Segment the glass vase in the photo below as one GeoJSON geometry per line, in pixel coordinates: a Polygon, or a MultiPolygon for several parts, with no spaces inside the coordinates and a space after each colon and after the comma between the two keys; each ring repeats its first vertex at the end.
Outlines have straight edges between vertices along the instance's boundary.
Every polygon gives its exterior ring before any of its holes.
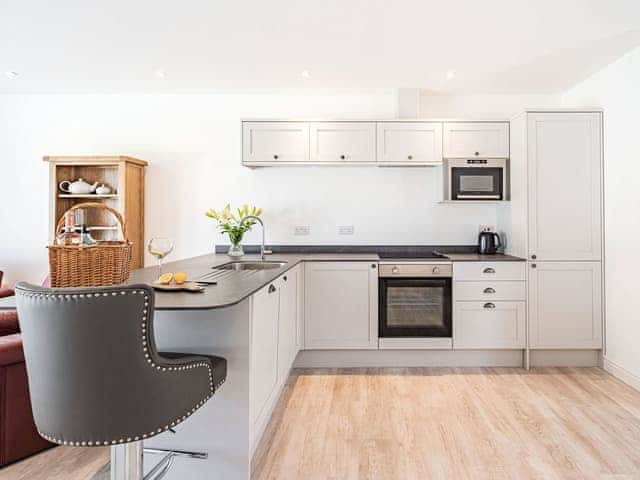
{"type": "Polygon", "coordinates": [[[232,243],[229,248],[228,253],[227,251],[228,256],[235,257],[240,257],[244,255],[244,251],[242,246],[239,242],[237,243],[232,243]]]}

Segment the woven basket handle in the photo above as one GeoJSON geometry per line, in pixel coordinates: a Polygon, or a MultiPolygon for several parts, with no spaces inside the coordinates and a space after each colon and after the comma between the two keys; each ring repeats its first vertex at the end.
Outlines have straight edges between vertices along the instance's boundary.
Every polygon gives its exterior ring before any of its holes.
{"type": "Polygon", "coordinates": [[[67,210],[58,221],[56,229],[56,233],[62,229],[64,222],[64,218],[67,212],[71,212],[78,209],[87,208],[91,208],[107,210],[109,212],[116,218],[119,224],[122,235],[123,241],[127,242],[128,241],[126,233],[126,229],[122,215],[116,210],[108,206],[101,203],[95,202],[86,202],[84,203],[76,204],[67,210]]]}

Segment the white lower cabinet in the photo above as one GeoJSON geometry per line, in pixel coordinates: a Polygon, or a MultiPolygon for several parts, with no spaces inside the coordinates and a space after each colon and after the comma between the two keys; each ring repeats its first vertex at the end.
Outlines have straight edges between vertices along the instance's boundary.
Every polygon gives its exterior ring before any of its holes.
{"type": "Polygon", "coordinates": [[[301,267],[296,266],[253,295],[251,300],[250,379],[250,400],[251,440],[254,447],[264,430],[294,361],[299,349],[299,282],[301,267]]]}
{"type": "Polygon", "coordinates": [[[534,349],[602,349],[602,275],[600,262],[537,262],[529,265],[529,327],[530,347],[534,349]]]}
{"type": "Polygon", "coordinates": [[[453,309],[453,349],[526,349],[526,262],[494,261],[496,262],[454,262],[453,309]]]}
{"type": "Polygon", "coordinates": [[[285,381],[298,352],[298,317],[297,313],[298,305],[298,267],[295,267],[277,280],[276,286],[279,290],[279,300],[278,357],[277,361],[278,365],[278,380],[285,381]]]}
{"type": "Polygon", "coordinates": [[[378,277],[377,264],[366,262],[310,262],[305,264],[305,349],[378,349],[378,277]]]}
{"type": "Polygon", "coordinates": [[[278,338],[279,316],[279,294],[274,282],[254,294],[252,298],[251,317],[251,350],[250,373],[250,414],[252,425],[258,421],[276,385],[278,370],[278,338]]]}
{"type": "Polygon", "coordinates": [[[525,323],[525,302],[499,301],[495,302],[485,301],[461,301],[455,303],[454,312],[454,321],[453,344],[455,349],[524,349],[526,344],[525,323]]]}

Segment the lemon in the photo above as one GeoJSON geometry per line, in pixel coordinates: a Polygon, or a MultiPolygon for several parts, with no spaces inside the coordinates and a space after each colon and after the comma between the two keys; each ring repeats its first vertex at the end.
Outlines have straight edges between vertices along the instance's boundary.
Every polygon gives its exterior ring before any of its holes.
{"type": "Polygon", "coordinates": [[[158,283],[165,285],[167,285],[171,282],[174,277],[175,276],[171,273],[163,273],[158,279],[158,283]]]}
{"type": "Polygon", "coordinates": [[[185,283],[187,278],[187,276],[185,273],[179,272],[181,273],[176,273],[173,275],[173,279],[176,284],[181,285],[185,283]]]}

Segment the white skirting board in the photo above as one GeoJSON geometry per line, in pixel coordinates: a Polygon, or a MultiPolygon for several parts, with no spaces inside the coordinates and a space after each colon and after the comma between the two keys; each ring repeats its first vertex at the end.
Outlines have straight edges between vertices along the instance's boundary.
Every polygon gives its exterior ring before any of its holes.
{"type": "Polygon", "coordinates": [[[632,373],[623,367],[610,360],[605,357],[604,360],[604,369],[609,373],[630,386],[640,391],[640,377],[632,373]]]}
{"type": "MultiPolygon", "coordinates": [[[[306,350],[299,353],[294,364],[294,368],[344,368],[367,367],[523,367],[524,350],[306,350]]],[[[602,356],[600,350],[531,350],[531,367],[585,367],[602,366],[602,356]]]]}
{"type": "Polygon", "coordinates": [[[341,368],[370,367],[474,367],[483,366],[506,367],[523,367],[523,350],[496,350],[486,351],[466,350],[462,351],[442,350],[307,350],[299,352],[293,368],[341,368]]]}
{"type": "Polygon", "coordinates": [[[531,367],[602,367],[602,355],[601,350],[530,350],[530,357],[531,367]]]}

